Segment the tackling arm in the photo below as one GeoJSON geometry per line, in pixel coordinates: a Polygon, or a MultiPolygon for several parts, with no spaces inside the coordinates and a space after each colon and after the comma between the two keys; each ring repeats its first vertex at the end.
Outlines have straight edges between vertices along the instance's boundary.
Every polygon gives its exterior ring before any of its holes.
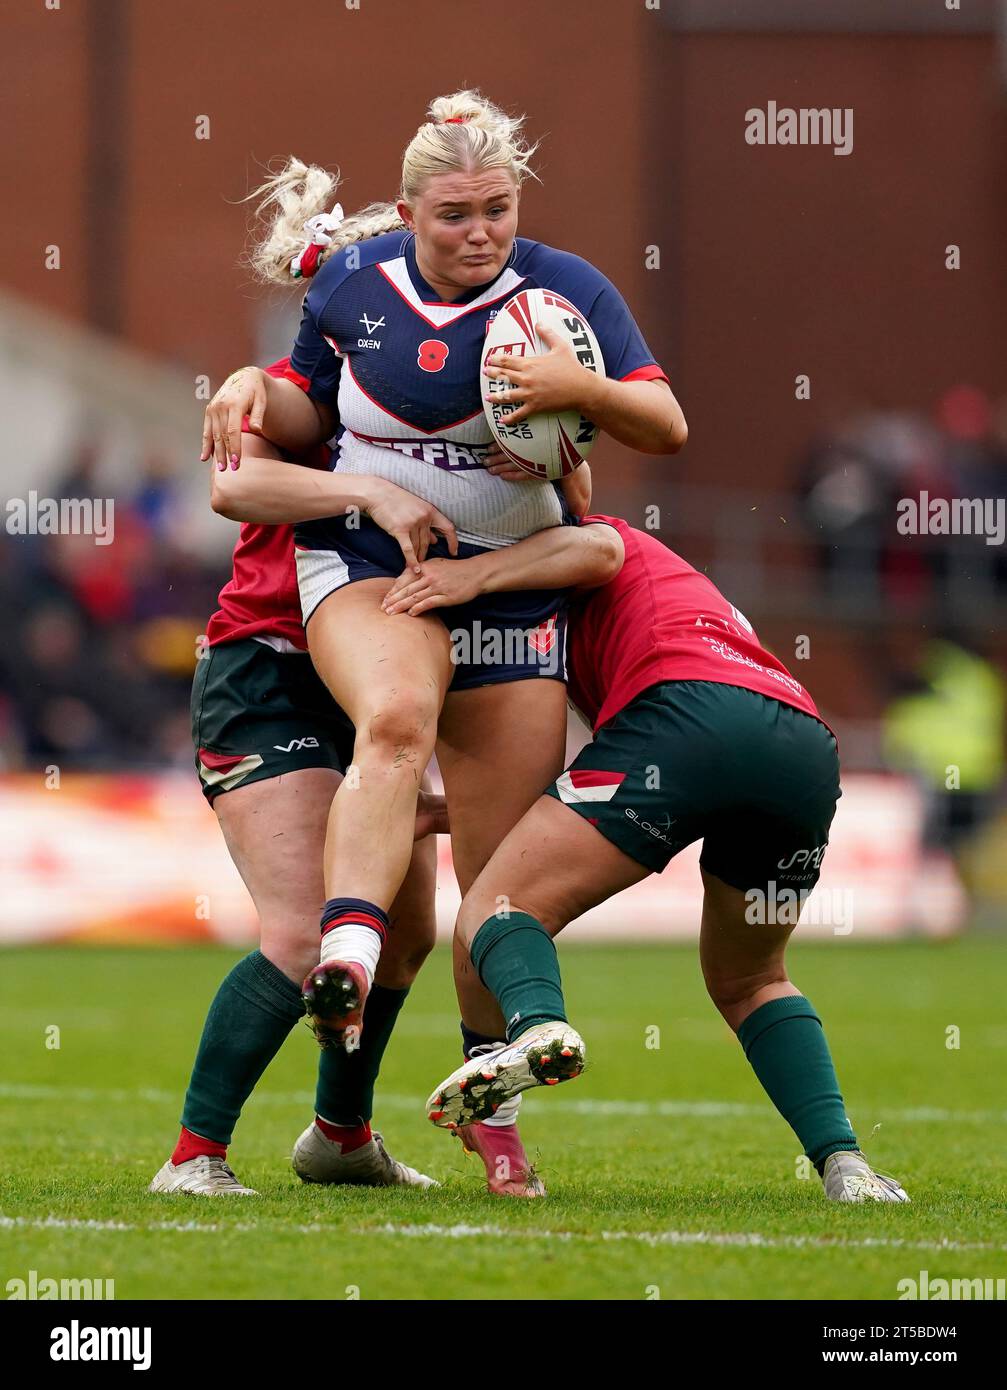
{"type": "Polygon", "coordinates": [[[375,499],[380,479],[343,474],[283,461],[269,442],[246,434],[240,468],[222,471],[214,467],[211,478],[211,506],[214,511],[232,520],[265,525],[293,523],[334,516],[356,506],[365,514],[375,499]]]}
{"type": "Polygon", "coordinates": [[[229,464],[237,468],[242,452],[242,419],[248,414],[251,435],[260,434],[292,452],[301,452],[328,439],[334,430],[336,417],[332,407],[313,400],[291,380],[275,377],[257,367],[245,367],[232,374],[213,397],[205,412],[201,456],[204,461],[212,456],[222,470],[229,464]]]}
{"type": "Polygon", "coordinates": [[[462,560],[428,559],[420,568],[419,575],[407,570],[393,585],[383,603],[385,612],[418,615],[431,609],[461,604],[486,593],[527,589],[596,588],[611,581],[620,572],[624,559],[624,546],[618,531],[602,522],[582,526],[562,526],[545,529],[517,543],[462,560]]]}

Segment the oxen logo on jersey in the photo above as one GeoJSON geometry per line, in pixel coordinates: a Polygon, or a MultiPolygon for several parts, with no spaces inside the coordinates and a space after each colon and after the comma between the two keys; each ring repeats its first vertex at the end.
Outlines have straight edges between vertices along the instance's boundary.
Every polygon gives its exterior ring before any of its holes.
{"type": "Polygon", "coordinates": [[[432,373],[441,371],[444,367],[450,351],[448,344],[439,339],[426,339],[419,345],[417,363],[422,370],[432,373]]]}
{"type": "Polygon", "coordinates": [[[365,312],[358,321],[365,326],[367,337],[358,337],[357,348],[380,350],[381,346],[381,340],[374,338],[373,335],[376,329],[385,325],[386,321],[384,316],[372,321],[365,312]]]}

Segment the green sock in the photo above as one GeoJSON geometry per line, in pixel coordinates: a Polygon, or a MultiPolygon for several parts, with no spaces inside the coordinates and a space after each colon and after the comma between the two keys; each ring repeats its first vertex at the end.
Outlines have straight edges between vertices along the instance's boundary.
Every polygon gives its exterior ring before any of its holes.
{"type": "Polygon", "coordinates": [[[481,980],[496,998],[506,1021],[508,1042],[536,1024],[552,1021],[567,1021],[556,949],[550,935],[535,918],[526,913],[515,912],[502,919],[491,917],[478,930],[470,946],[470,956],[481,980]]]}
{"type": "Polygon", "coordinates": [[[351,1126],[370,1120],[373,1112],[374,1089],[384,1052],[409,989],[395,990],[374,983],[366,1000],[359,1048],[351,1053],[340,1047],[330,1047],[320,1053],[315,1112],[333,1124],[351,1126]]]}
{"type": "Polygon", "coordinates": [[[795,1131],[806,1154],[820,1172],[828,1155],[841,1150],[857,1150],[858,1144],[849,1122],[821,1021],[810,1002],[802,996],[789,996],[767,1002],[747,1017],[738,1030],[738,1038],[759,1080],[781,1115],[795,1131]]]}
{"type": "Polygon", "coordinates": [[[211,1004],[204,1026],[180,1121],[192,1133],[228,1145],[244,1103],[304,1010],[298,987],[257,949],[238,963],[225,978],[211,1004]]]}

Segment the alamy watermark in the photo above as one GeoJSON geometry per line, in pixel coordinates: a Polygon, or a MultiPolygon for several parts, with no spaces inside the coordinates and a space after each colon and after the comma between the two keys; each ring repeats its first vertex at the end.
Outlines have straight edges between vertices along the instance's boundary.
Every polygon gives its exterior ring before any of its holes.
{"type": "Polygon", "coordinates": [[[932,498],[925,490],[915,498],[901,498],[897,504],[898,519],[895,527],[900,535],[926,536],[971,535],[984,537],[986,545],[1002,545],[1007,534],[1007,501],[1003,498],[932,498]]]}
{"type": "Polygon", "coordinates": [[[27,1273],[27,1278],[14,1277],[5,1281],[6,1296],[9,1301],[82,1300],[88,1301],[95,1300],[107,1301],[115,1299],[114,1280],[110,1279],[74,1278],[41,1276],[37,1270],[31,1268],[27,1273]]]}
{"type": "Polygon", "coordinates": [[[775,881],[770,881],[766,889],[748,889],[745,894],[745,920],[749,925],[794,926],[798,924],[830,927],[835,936],[844,936],[852,933],[854,915],[853,890],[836,888],[796,889],[788,887],[780,888],[775,881]]]}
{"type": "Polygon", "coordinates": [[[917,1279],[909,1277],[899,1280],[897,1286],[899,1301],[963,1301],[967,1300],[1002,1301],[1007,1300],[1007,1279],[986,1277],[945,1279],[941,1278],[932,1279],[927,1270],[921,1270],[917,1279]]]}
{"type": "Polygon", "coordinates": [[[535,665],[539,674],[556,676],[560,673],[564,641],[554,615],[533,629],[485,626],[477,618],[469,628],[453,629],[450,634],[452,662],[457,665],[516,666],[535,665]]]}
{"type": "Polygon", "coordinates": [[[50,1335],[50,1359],[54,1361],[102,1361],[131,1362],[134,1370],[148,1370],[151,1365],[151,1327],[110,1327],[82,1326],[75,1318],[69,1325],[54,1327],[50,1335]]]}
{"type": "Polygon", "coordinates": [[[114,539],[114,498],[60,498],[40,497],[37,491],[30,489],[26,497],[11,498],[6,501],[4,523],[6,533],[13,536],[34,535],[85,535],[93,537],[95,545],[109,545],[114,539]]]}
{"type": "Polygon", "coordinates": [[[777,102],[770,100],[765,110],[752,107],[745,112],[745,142],[751,145],[831,145],[835,156],[847,156],[853,151],[853,108],[799,108],[779,107],[777,102]]]}

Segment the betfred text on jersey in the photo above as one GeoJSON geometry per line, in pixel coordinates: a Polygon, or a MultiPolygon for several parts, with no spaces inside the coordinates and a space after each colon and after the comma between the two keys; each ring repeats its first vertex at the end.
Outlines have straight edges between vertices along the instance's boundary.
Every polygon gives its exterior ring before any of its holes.
{"type": "Polygon", "coordinates": [[[405,439],[367,435],[354,431],[355,437],[363,442],[400,453],[409,458],[449,470],[462,470],[481,469],[485,467],[485,458],[490,451],[491,445],[464,445],[441,439],[405,439]]]}

